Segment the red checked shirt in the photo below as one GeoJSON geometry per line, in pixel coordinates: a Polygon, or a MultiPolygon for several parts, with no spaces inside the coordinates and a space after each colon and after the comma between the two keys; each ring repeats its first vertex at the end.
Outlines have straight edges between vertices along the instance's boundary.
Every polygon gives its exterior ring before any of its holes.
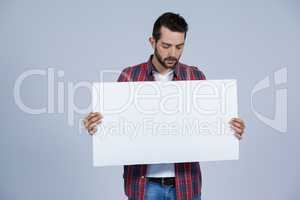
{"type": "MultiPolygon", "coordinates": [[[[185,163],[175,163],[175,176],[176,198],[178,200],[190,200],[194,197],[201,195],[202,180],[200,167],[198,162],[187,162],[185,163]]],[[[131,199],[140,200],[144,200],[144,196],[146,183],[147,179],[146,180],[147,164],[142,164],[140,165],[125,165],[123,175],[124,180],[125,194],[131,199]]],[[[151,61],[152,59],[152,55],[148,61],[148,62],[139,64],[135,66],[125,68],[120,75],[117,82],[140,81],[155,81],[153,74],[153,71],[156,70],[151,61]]],[[[186,65],[179,62],[174,67],[174,73],[172,81],[187,80],[206,80],[205,75],[196,67],[186,65]]]]}

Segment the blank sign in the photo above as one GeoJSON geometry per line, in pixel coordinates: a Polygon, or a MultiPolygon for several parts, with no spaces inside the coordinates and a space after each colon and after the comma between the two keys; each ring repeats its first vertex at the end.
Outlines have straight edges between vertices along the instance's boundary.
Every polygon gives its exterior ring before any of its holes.
{"type": "Polygon", "coordinates": [[[93,137],[93,160],[94,166],[122,165],[139,164],[170,163],[202,161],[235,160],[239,158],[239,143],[230,127],[229,122],[232,117],[237,117],[237,85],[235,80],[195,80],[191,81],[177,81],[161,82],[157,81],[137,82],[117,82],[93,83],[93,111],[102,113],[103,117],[103,121],[98,127],[98,131],[93,137]]]}

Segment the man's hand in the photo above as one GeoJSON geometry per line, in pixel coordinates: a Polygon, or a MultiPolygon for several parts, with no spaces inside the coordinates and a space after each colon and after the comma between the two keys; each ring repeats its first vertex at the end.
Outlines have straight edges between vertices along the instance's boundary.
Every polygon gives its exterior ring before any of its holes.
{"type": "Polygon", "coordinates": [[[89,134],[92,135],[96,133],[97,129],[97,125],[101,123],[103,118],[104,117],[100,114],[102,113],[96,112],[91,112],[84,120],[83,118],[83,123],[89,134]]]}
{"type": "Polygon", "coordinates": [[[231,123],[231,128],[235,131],[235,135],[240,141],[242,138],[242,136],[244,132],[245,126],[244,121],[242,119],[238,118],[232,118],[229,123],[230,125],[231,123]]]}

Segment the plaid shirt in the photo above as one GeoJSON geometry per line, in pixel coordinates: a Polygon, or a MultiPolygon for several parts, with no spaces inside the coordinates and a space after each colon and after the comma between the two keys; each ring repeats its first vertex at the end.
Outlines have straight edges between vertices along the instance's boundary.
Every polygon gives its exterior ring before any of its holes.
{"type": "MultiPolygon", "coordinates": [[[[178,200],[190,200],[194,197],[201,195],[202,180],[200,167],[198,162],[188,162],[186,163],[175,163],[175,176],[176,198],[178,200]]],[[[129,198],[137,200],[144,200],[144,196],[146,183],[147,179],[146,180],[147,164],[141,164],[139,165],[125,165],[123,175],[124,181],[125,193],[129,198]]],[[[154,81],[153,70],[156,70],[151,61],[152,59],[152,55],[148,61],[148,62],[139,64],[135,66],[125,68],[120,75],[117,82],[140,81],[154,81]]],[[[206,80],[205,75],[196,67],[188,66],[179,62],[174,68],[173,81],[184,80],[206,80]]]]}

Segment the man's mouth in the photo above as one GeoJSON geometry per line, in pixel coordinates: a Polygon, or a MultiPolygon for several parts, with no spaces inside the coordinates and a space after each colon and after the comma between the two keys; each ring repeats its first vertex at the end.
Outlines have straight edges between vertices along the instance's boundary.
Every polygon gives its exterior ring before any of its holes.
{"type": "Polygon", "coordinates": [[[167,60],[165,61],[169,64],[173,64],[177,61],[175,60],[167,60]]]}

